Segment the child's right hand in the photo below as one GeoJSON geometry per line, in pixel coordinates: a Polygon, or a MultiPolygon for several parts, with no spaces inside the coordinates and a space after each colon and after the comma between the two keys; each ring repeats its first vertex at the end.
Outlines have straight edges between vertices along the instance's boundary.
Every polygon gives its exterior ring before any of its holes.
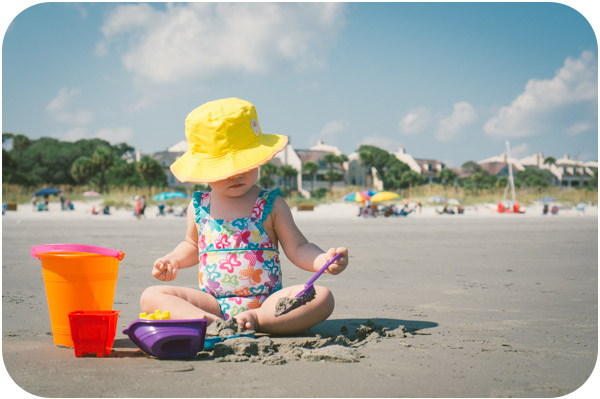
{"type": "Polygon", "coordinates": [[[177,259],[167,257],[163,257],[157,259],[154,263],[152,274],[156,279],[163,281],[171,281],[176,278],[179,267],[179,263],[177,259]]]}

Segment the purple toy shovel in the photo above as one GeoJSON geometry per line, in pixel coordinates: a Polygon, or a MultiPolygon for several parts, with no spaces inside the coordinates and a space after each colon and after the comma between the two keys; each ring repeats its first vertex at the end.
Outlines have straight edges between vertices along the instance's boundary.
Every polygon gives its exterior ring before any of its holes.
{"type": "Polygon", "coordinates": [[[336,254],[332,259],[327,262],[305,285],[304,289],[294,297],[286,297],[280,298],[276,306],[275,316],[277,317],[287,313],[309,302],[314,298],[316,293],[313,285],[317,278],[334,262],[341,257],[341,254],[336,254]]]}

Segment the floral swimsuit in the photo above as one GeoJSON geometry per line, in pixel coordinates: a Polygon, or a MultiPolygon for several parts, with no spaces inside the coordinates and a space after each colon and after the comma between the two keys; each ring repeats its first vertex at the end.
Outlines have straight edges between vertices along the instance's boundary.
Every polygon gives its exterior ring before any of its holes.
{"type": "Polygon", "coordinates": [[[237,315],[245,310],[258,308],[269,295],[281,289],[282,279],[278,251],[263,228],[263,223],[272,209],[276,196],[281,194],[280,189],[264,190],[259,194],[250,217],[235,219],[213,219],[210,215],[210,192],[194,192],[193,199],[195,218],[199,233],[199,283],[200,289],[214,296],[218,301],[225,320],[237,315]]]}

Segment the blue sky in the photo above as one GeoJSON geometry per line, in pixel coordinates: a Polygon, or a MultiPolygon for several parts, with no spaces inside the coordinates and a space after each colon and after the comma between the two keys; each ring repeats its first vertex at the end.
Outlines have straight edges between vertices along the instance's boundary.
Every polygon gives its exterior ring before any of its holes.
{"type": "Polygon", "coordinates": [[[5,31],[2,55],[2,132],[23,133],[32,138],[49,136],[64,140],[97,137],[116,143],[124,141],[145,153],[162,150],[184,139],[184,119],[191,110],[209,100],[235,96],[255,103],[263,132],[289,135],[294,148],[308,149],[320,138],[348,154],[367,143],[395,152],[402,144],[414,157],[440,160],[452,167],[503,153],[507,139],[516,158],[539,152],[559,158],[566,154],[583,161],[598,160],[597,42],[591,24],[598,23],[563,3],[509,3],[220,3],[47,3],[14,9],[3,26],[5,31]]]}

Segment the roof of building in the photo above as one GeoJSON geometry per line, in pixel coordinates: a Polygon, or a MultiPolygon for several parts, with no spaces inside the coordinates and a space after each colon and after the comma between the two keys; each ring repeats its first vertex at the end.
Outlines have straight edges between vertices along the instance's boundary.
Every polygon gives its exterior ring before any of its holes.
{"type": "Polygon", "coordinates": [[[503,162],[502,163],[496,162],[492,162],[488,163],[485,163],[480,165],[482,170],[486,171],[487,172],[491,175],[496,176],[505,169],[507,168],[507,164],[503,162]]]}
{"type": "Polygon", "coordinates": [[[311,150],[309,150],[297,149],[296,152],[300,158],[303,164],[310,161],[317,163],[324,155],[331,153],[330,151],[316,150],[309,149],[311,150]]]}
{"type": "Polygon", "coordinates": [[[183,140],[175,144],[167,149],[168,152],[184,152],[188,151],[189,148],[188,143],[186,140],[183,140]]]}
{"type": "Polygon", "coordinates": [[[316,145],[310,148],[310,150],[317,151],[323,151],[329,153],[333,153],[337,155],[341,155],[342,154],[338,147],[330,145],[325,144],[323,140],[319,139],[316,145]]]}

